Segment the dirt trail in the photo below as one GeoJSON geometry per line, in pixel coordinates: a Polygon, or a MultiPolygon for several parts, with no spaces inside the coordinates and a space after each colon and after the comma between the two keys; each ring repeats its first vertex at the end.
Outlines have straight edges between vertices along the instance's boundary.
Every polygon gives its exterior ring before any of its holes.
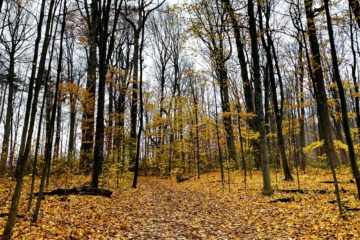
{"type": "Polygon", "coordinates": [[[131,231],[126,235],[130,238],[139,239],[233,239],[237,237],[246,236],[250,239],[256,238],[253,229],[244,223],[244,219],[239,219],[234,215],[229,207],[231,203],[229,199],[223,198],[222,199],[215,195],[207,192],[201,192],[196,189],[191,189],[184,184],[174,184],[159,180],[153,179],[143,183],[138,191],[131,194],[133,200],[124,209],[125,218],[129,220],[131,231]]]}

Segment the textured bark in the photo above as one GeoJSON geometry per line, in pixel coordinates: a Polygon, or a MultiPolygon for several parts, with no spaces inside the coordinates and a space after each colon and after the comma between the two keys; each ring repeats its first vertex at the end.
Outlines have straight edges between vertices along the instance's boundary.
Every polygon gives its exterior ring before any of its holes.
{"type": "MultiPolygon", "coordinates": [[[[251,84],[248,73],[248,66],[247,62],[243,43],[241,39],[240,26],[239,22],[236,16],[236,14],[229,0],[222,0],[225,9],[229,15],[234,34],[237,52],[241,70],[241,76],[243,84],[243,89],[245,100],[246,111],[249,113],[255,113],[254,102],[254,91],[251,84]]],[[[251,118],[248,120],[250,128],[255,132],[258,132],[258,126],[254,118],[251,118]]],[[[259,158],[259,154],[260,153],[256,152],[256,162],[260,162],[259,158]]],[[[255,140],[252,144],[258,148],[258,144],[255,140]]]]}
{"type": "Polygon", "coordinates": [[[260,70],[259,59],[258,45],[256,25],[256,21],[254,13],[254,5],[253,0],[248,0],[248,7],[249,27],[251,43],[251,54],[253,63],[253,67],[255,94],[255,106],[257,115],[256,119],[260,134],[260,143],[259,148],[262,169],[263,183],[263,195],[270,195],[273,193],[271,183],[269,165],[268,147],[267,146],[266,131],[264,113],[263,102],[262,87],[260,70]]]}
{"type": "Polygon", "coordinates": [[[326,13],[327,24],[331,49],[331,53],[334,75],[334,77],[337,84],[340,99],[342,116],[342,123],[349,152],[350,162],[351,167],[354,178],[357,186],[358,198],[360,198],[360,174],[357,161],[353,142],[351,134],[348,113],[347,105],[346,96],[343,84],[341,78],[339,68],[339,64],[338,62],[334,36],[331,17],[329,5],[329,0],[324,0],[326,13]]]}
{"type": "Polygon", "coordinates": [[[11,123],[13,116],[13,100],[15,92],[14,89],[14,79],[15,75],[14,70],[14,56],[15,52],[14,51],[11,57],[10,55],[10,64],[7,78],[8,90],[7,107],[5,120],[4,129],[3,141],[2,146],[2,150],[0,162],[0,175],[6,174],[5,173],[7,166],[8,155],[10,144],[10,137],[11,127],[12,129],[11,123]]]}
{"type": "MultiPolygon", "coordinates": [[[[51,164],[53,145],[54,129],[55,127],[56,115],[59,102],[60,92],[61,74],[63,69],[62,65],[63,55],[63,43],[65,28],[67,8],[66,5],[67,0],[64,0],[64,4],[62,13],[63,17],[61,25],[60,40],[60,45],[58,61],[55,89],[53,102],[51,107],[51,111],[50,120],[47,126],[46,133],[46,137],[44,159],[44,163],[43,163],[41,179],[40,178],[39,194],[36,203],[33,215],[32,222],[36,224],[37,220],[43,198],[43,194],[45,186],[45,181],[49,176],[49,172],[51,164]]],[[[59,9],[59,14],[61,12],[59,9]]]]}
{"type": "Polygon", "coordinates": [[[29,154],[32,137],[33,128],[28,126],[33,126],[35,120],[37,105],[37,96],[40,89],[40,85],[44,70],[45,58],[47,50],[49,44],[51,19],[53,14],[54,0],[51,0],[49,7],[47,24],[46,26],[44,42],[37,76],[34,97],[33,94],[38,56],[39,45],[42,33],[42,25],[44,17],[45,0],[42,0],[41,4],[39,20],[37,31],[37,36],[35,42],[33,63],[31,73],[29,86],[27,103],[25,113],[24,121],[19,154],[15,176],[17,180],[13,196],[12,197],[10,209],[7,221],[4,229],[3,238],[5,240],[11,239],[11,236],[16,220],[23,182],[23,176],[24,176],[29,154]]]}
{"type": "Polygon", "coordinates": [[[319,127],[323,136],[324,144],[326,155],[330,165],[334,181],[335,189],[340,215],[342,215],[342,209],[339,188],[337,181],[336,173],[335,168],[335,163],[338,162],[338,157],[335,150],[332,135],[330,129],[332,129],[329,112],[327,104],[327,98],[323,72],[321,64],[320,48],[317,37],[316,27],[314,19],[313,4],[313,0],[304,0],[305,8],[306,12],[307,26],[307,30],[311,53],[312,63],[313,84],[317,106],[318,113],[319,119],[319,127]]]}
{"type": "Polygon", "coordinates": [[[84,171],[84,173],[90,173],[93,152],[94,138],[94,125],[95,101],[97,69],[97,28],[96,28],[98,13],[97,5],[98,1],[91,1],[90,12],[87,17],[88,18],[87,25],[88,23],[89,34],[88,38],[89,52],[88,60],[87,75],[86,89],[89,95],[86,101],[84,112],[82,118],[82,138],[80,150],[80,170],[84,171]]]}
{"type": "MultiPolygon", "coordinates": [[[[98,94],[97,103],[96,131],[94,149],[93,163],[92,174],[92,181],[91,186],[94,188],[98,188],[99,180],[100,175],[102,171],[102,167],[104,160],[104,121],[105,99],[105,91],[106,79],[108,68],[108,61],[107,54],[112,54],[112,52],[107,49],[108,34],[108,30],[110,15],[110,10],[112,2],[113,1],[109,0],[102,3],[103,4],[101,8],[102,10],[101,18],[97,18],[97,27],[99,39],[98,45],[99,51],[99,67],[98,71],[99,75],[98,94]]],[[[116,28],[112,30],[113,32],[116,28]]]]}
{"type": "MultiPolygon", "coordinates": [[[[269,77],[271,89],[271,93],[275,117],[277,138],[278,146],[280,154],[283,171],[285,180],[288,181],[294,180],[293,179],[287,159],[286,155],[284,138],[282,130],[282,120],[283,116],[282,107],[279,108],[279,105],[277,97],[277,93],[274,68],[273,59],[277,57],[271,52],[273,44],[272,42],[272,38],[269,32],[269,21],[270,13],[266,11],[266,29],[263,28],[262,19],[262,8],[261,10],[262,5],[258,2],[259,7],[260,27],[260,31],[262,32],[261,37],[263,47],[265,51],[267,60],[269,77]],[[264,32],[266,32],[267,41],[266,41],[264,32]]],[[[268,8],[267,11],[271,11],[268,8]]]]}
{"type": "Polygon", "coordinates": [[[138,82],[139,60],[139,49],[140,33],[139,29],[134,29],[134,45],[133,60],[132,91],[131,105],[130,114],[130,132],[129,153],[130,157],[129,155],[130,160],[129,164],[130,170],[136,170],[134,169],[136,154],[136,132],[137,128],[138,106],[138,82]]]}

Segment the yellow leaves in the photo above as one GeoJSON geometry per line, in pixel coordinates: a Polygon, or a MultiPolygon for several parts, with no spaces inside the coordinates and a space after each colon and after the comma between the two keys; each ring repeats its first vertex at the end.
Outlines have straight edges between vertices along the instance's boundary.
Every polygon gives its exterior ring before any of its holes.
{"type": "Polygon", "coordinates": [[[358,98],[360,98],[360,92],[356,93],[357,92],[351,92],[347,94],[349,97],[358,98]]]}
{"type": "Polygon", "coordinates": [[[337,101],[336,99],[327,99],[327,105],[330,107],[334,107],[336,105],[337,101]]]}
{"type": "Polygon", "coordinates": [[[336,150],[343,150],[348,151],[348,147],[347,144],[344,143],[338,140],[333,140],[334,144],[336,150]]]}
{"type": "Polygon", "coordinates": [[[65,82],[60,84],[60,89],[62,93],[66,94],[70,94],[79,95],[81,90],[79,89],[81,89],[78,84],[74,83],[67,83],[65,82]]]}
{"type": "Polygon", "coordinates": [[[323,146],[324,142],[322,141],[316,141],[303,148],[304,153],[309,154],[310,154],[315,150],[323,146]]]}
{"type": "MultiPolygon", "coordinates": [[[[313,142],[307,146],[303,148],[304,153],[309,154],[310,154],[315,150],[323,146],[324,145],[324,141],[323,140],[321,141],[317,141],[313,142]]],[[[334,146],[337,151],[342,150],[348,151],[348,145],[338,140],[333,140],[334,146]]]]}
{"type": "Polygon", "coordinates": [[[254,133],[249,133],[247,137],[248,137],[249,140],[258,140],[260,136],[260,133],[258,132],[252,132],[254,133]]]}
{"type": "MultiPolygon", "coordinates": [[[[181,183],[175,183],[175,179],[160,179],[152,177],[140,177],[139,182],[139,187],[136,191],[129,187],[131,183],[131,175],[124,173],[124,177],[120,180],[121,190],[114,188],[114,176],[102,182],[109,182],[108,187],[113,187],[114,195],[111,199],[101,197],[81,196],[69,196],[65,202],[58,196],[46,197],[38,224],[30,227],[28,218],[19,218],[14,233],[14,239],[150,239],[306,239],[359,239],[360,227],[359,212],[347,212],[348,220],[339,219],[336,210],[336,205],[328,203],[336,197],[332,194],[333,185],[320,183],[332,178],[328,170],[320,169],[308,169],[306,174],[300,173],[301,190],[326,190],[330,194],[319,194],[314,191],[302,194],[295,194],[276,191],[272,197],[266,197],[261,194],[262,177],[260,171],[252,171],[252,178],[247,179],[248,189],[243,189],[243,175],[241,171],[230,172],[230,179],[231,191],[225,190],[221,187],[219,172],[208,173],[181,183]],[[295,201],[284,203],[270,203],[271,198],[294,197],[295,201]]],[[[359,202],[355,197],[356,186],[347,182],[352,176],[350,171],[339,169],[338,175],[341,186],[349,192],[342,194],[343,203],[350,207],[359,207],[359,202]]],[[[69,176],[68,181],[71,187],[88,181],[89,177],[77,176],[69,176]]],[[[278,189],[294,189],[295,182],[276,181],[278,189]]],[[[61,184],[65,182],[63,177],[51,180],[51,189],[56,184],[61,184]]],[[[5,218],[0,218],[0,231],[3,230],[5,218]]],[[[182,172],[182,168],[175,168],[175,172],[182,172]]],[[[27,188],[30,178],[24,183],[27,188]]],[[[4,187],[0,181],[0,190],[4,187]]]]}
{"type": "Polygon", "coordinates": [[[222,116],[225,117],[236,115],[238,114],[235,112],[222,112],[222,116]]]}
{"type": "Polygon", "coordinates": [[[313,228],[316,232],[317,231],[319,230],[319,226],[315,224],[314,226],[313,224],[313,228]]]}

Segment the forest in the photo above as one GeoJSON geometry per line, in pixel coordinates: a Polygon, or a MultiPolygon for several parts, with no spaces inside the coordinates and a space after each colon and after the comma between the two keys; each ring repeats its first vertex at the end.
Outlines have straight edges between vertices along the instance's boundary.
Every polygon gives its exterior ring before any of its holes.
{"type": "Polygon", "coordinates": [[[360,15],[360,0],[0,0],[0,239],[307,239],[360,239],[360,15]]]}

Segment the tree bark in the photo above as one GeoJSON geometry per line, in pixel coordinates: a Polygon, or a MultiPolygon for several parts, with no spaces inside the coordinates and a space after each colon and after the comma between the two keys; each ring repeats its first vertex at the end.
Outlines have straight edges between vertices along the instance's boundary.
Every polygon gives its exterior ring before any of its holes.
{"type": "Polygon", "coordinates": [[[5,121],[4,127],[4,131],[2,147],[2,151],[0,163],[0,175],[1,175],[5,174],[7,166],[8,154],[9,147],[10,141],[10,135],[11,127],[12,129],[11,123],[13,116],[13,100],[15,92],[14,89],[14,81],[13,83],[15,76],[14,68],[15,62],[14,56],[15,52],[12,53],[10,57],[10,62],[7,79],[8,89],[7,107],[5,121]]]}
{"type": "Polygon", "coordinates": [[[88,61],[87,76],[86,89],[89,95],[87,99],[85,99],[86,102],[84,112],[82,118],[82,138],[80,150],[80,164],[79,168],[87,174],[90,173],[93,152],[94,138],[94,124],[95,102],[97,70],[97,27],[96,27],[98,15],[98,6],[97,8],[98,0],[91,1],[90,14],[87,16],[88,20],[88,34],[89,54],[88,61]]]}
{"type": "Polygon", "coordinates": [[[357,162],[354,146],[351,134],[348,113],[346,97],[345,91],[343,85],[340,74],[339,68],[339,64],[338,62],[334,36],[330,11],[329,4],[329,0],[324,0],[325,7],[326,13],[327,24],[331,49],[331,55],[335,80],[337,84],[339,96],[340,98],[342,117],[343,128],[345,135],[346,140],[348,147],[351,167],[353,175],[355,179],[358,195],[359,200],[360,198],[360,174],[357,162]]]}
{"type": "Polygon", "coordinates": [[[325,86],[323,72],[321,64],[320,48],[317,37],[315,21],[314,20],[313,4],[313,0],[304,0],[305,7],[306,13],[308,38],[310,43],[311,56],[313,65],[312,67],[313,75],[313,84],[317,106],[319,121],[318,125],[323,135],[324,144],[325,150],[333,176],[336,195],[340,215],[343,216],[340,196],[335,167],[335,163],[338,162],[338,157],[335,150],[333,140],[330,129],[332,129],[329,114],[327,103],[327,99],[325,86]]]}
{"type": "Polygon", "coordinates": [[[48,20],[45,32],[45,36],[41,59],[38,71],[38,76],[36,80],[35,94],[33,99],[33,87],[35,80],[35,76],[36,72],[38,55],[39,45],[41,39],[42,31],[42,25],[44,17],[44,13],[45,5],[46,1],[44,0],[41,3],[40,14],[37,31],[37,36],[35,41],[34,54],[28,92],[28,97],[26,106],[25,115],[22,134],[19,154],[15,176],[17,181],[12,199],[7,221],[4,229],[3,236],[3,240],[7,240],[11,239],[11,236],[16,220],[21,193],[23,182],[23,178],[25,171],[30,150],[30,146],[32,135],[32,128],[29,128],[29,125],[33,127],[35,118],[33,112],[30,117],[31,108],[36,113],[37,98],[36,94],[38,88],[40,91],[40,81],[44,72],[45,56],[48,46],[49,31],[53,9],[54,4],[54,0],[51,0],[49,8],[48,20]],[[35,109],[31,107],[32,103],[32,99],[34,102],[35,109]],[[27,135],[29,138],[27,142],[27,135]]]}
{"type": "MultiPolygon", "coordinates": [[[[283,119],[282,106],[279,110],[279,106],[277,96],[276,84],[275,77],[273,60],[276,56],[272,55],[271,49],[273,45],[271,36],[269,32],[269,21],[270,13],[266,11],[266,29],[263,28],[262,19],[262,13],[261,4],[258,0],[259,9],[260,25],[260,31],[262,32],[261,37],[263,47],[266,53],[266,58],[267,60],[269,77],[271,89],[271,93],[275,117],[277,137],[278,144],[284,176],[285,181],[292,181],[293,179],[287,159],[286,155],[284,138],[282,130],[282,117],[283,119]],[[265,32],[267,37],[267,42],[265,39],[265,32]]],[[[271,11],[268,8],[267,11],[271,11]]]]}
{"type": "Polygon", "coordinates": [[[267,146],[266,131],[264,113],[263,102],[262,87],[260,69],[259,58],[258,45],[256,25],[256,21],[254,13],[254,5],[253,0],[248,0],[248,7],[249,27],[251,43],[251,52],[253,64],[253,68],[255,93],[255,106],[257,115],[256,119],[260,134],[260,152],[260,156],[262,169],[263,183],[263,195],[272,195],[273,191],[272,191],[270,175],[269,164],[268,148],[267,146]]]}

